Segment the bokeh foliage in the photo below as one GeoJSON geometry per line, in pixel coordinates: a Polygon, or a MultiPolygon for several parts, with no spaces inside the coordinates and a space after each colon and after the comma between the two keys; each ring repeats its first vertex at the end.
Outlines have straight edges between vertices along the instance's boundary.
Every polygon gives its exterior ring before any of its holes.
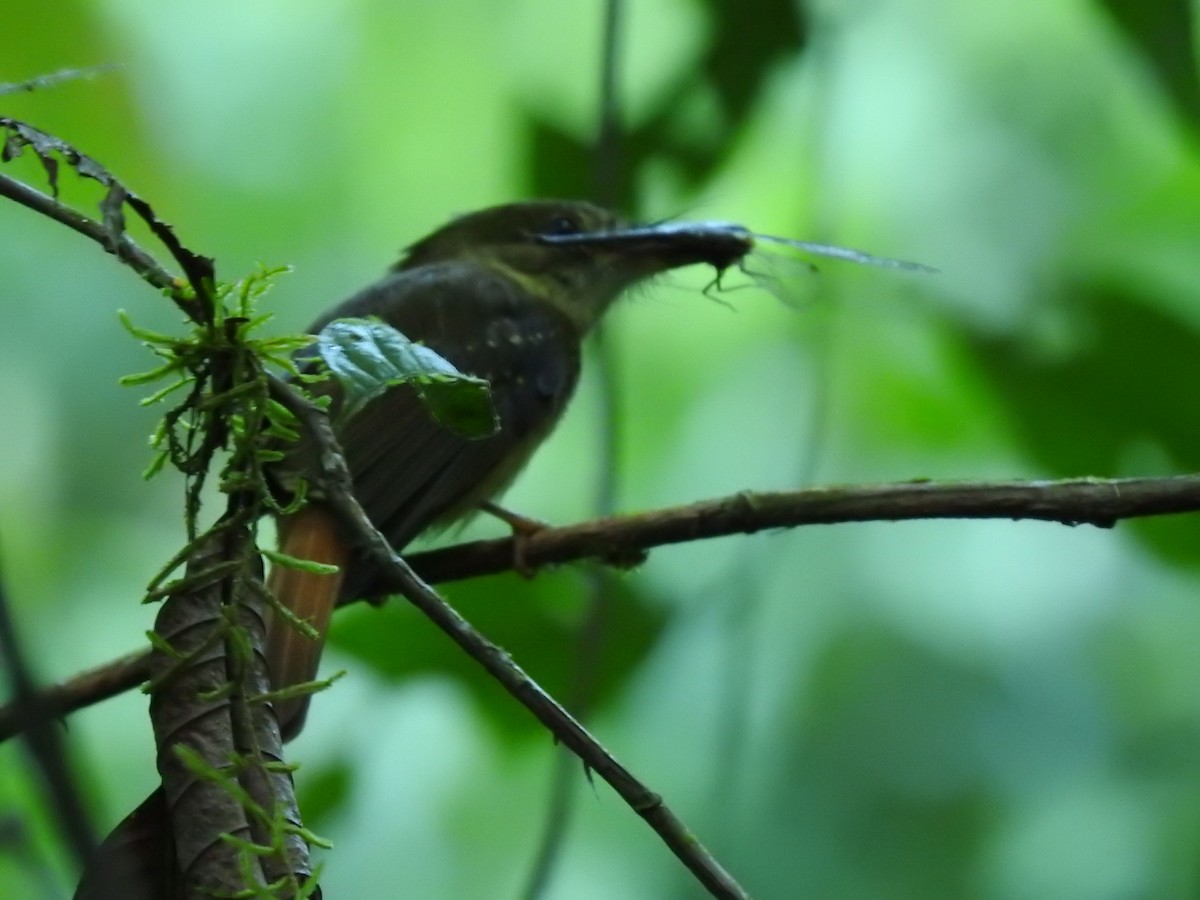
{"type": "MultiPolygon", "coordinates": [[[[1200,438],[1192,371],[1200,360],[1200,196],[1194,6],[1180,0],[988,3],[935,0],[815,0],[807,4],[655,0],[630,4],[621,67],[625,209],[651,219],[683,212],[922,261],[943,271],[929,280],[824,263],[820,275],[787,285],[799,312],[754,289],[723,294],[732,310],[698,295],[707,273],[680,274],[641,294],[612,317],[624,411],[620,507],[636,510],[744,489],[883,479],[1151,475],[1195,470],[1200,438]]],[[[1101,531],[1025,523],[918,523],[817,528],[666,549],[618,584],[596,728],[604,743],[662,794],[758,897],[1189,897],[1200,891],[1200,596],[1200,541],[1194,516],[1101,531]]],[[[591,191],[601,11],[599,2],[294,3],[73,0],[51,4],[0,4],[0,82],[88,63],[120,62],[117,73],[3,101],[3,108],[78,143],[146,196],[231,278],[260,261],[297,267],[276,289],[280,331],[293,330],[385,268],[401,246],[455,213],[520,196],[591,191]]],[[[7,440],[0,458],[0,522],[5,578],[42,678],[58,678],[134,647],[151,614],[135,603],[141,586],[182,539],[178,485],[140,481],[152,418],[116,380],[147,362],[118,324],[116,308],[161,331],[178,315],[94,247],[19,208],[0,203],[0,403],[7,440]]],[[[349,612],[333,633],[331,665],[349,668],[294,748],[311,825],[337,842],[324,879],[329,896],[497,897],[516,894],[536,845],[555,747],[411,609],[349,612]]],[[[697,891],[631,812],[580,778],[580,808],[551,897],[694,897],[697,891]]],[[[573,570],[458,585],[450,596],[553,691],[569,686],[583,580],[573,570]]],[[[126,696],[72,718],[68,738],[99,826],[109,828],[155,780],[144,697],[126,696]]],[[[0,897],[62,896],[73,875],[52,838],[27,759],[13,743],[0,748],[0,897]]],[[[594,393],[587,383],[569,419],[507,499],[520,511],[563,523],[587,515],[595,468],[594,393]]]]}

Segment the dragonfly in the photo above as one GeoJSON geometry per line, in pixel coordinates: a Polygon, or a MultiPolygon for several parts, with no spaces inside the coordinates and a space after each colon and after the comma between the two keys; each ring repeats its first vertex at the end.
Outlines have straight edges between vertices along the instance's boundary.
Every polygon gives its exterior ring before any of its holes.
{"type": "MultiPolygon", "coordinates": [[[[553,244],[571,244],[583,246],[601,246],[606,242],[622,242],[631,240],[651,244],[661,240],[664,254],[676,253],[703,260],[718,273],[705,292],[722,287],[721,278],[728,269],[735,267],[761,286],[788,302],[787,292],[780,289],[784,278],[771,270],[779,267],[769,247],[778,247],[801,254],[918,274],[935,274],[938,270],[925,264],[882,256],[846,247],[755,232],[743,225],[721,221],[667,221],[646,225],[639,225],[602,232],[540,235],[539,240],[553,244]],[[761,263],[766,265],[766,271],[756,267],[761,263]]],[[[811,262],[802,261],[809,271],[817,269],[811,262]]],[[[787,257],[787,263],[795,264],[795,257],[787,257]]]]}

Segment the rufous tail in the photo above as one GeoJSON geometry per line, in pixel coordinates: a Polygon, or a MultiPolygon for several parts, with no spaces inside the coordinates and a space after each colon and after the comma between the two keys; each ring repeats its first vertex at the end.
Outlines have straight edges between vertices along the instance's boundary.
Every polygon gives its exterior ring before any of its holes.
{"type": "MultiPolygon", "coordinates": [[[[312,503],[296,513],[279,519],[279,545],[281,553],[301,559],[339,566],[337,574],[318,574],[273,564],[266,585],[282,605],[314,628],[318,635],[315,639],[307,637],[273,610],[267,614],[266,653],[273,690],[314,680],[333,611],[336,605],[349,552],[331,513],[318,503],[312,503]]],[[[303,727],[311,695],[275,701],[275,710],[284,741],[295,737],[303,727]]]]}

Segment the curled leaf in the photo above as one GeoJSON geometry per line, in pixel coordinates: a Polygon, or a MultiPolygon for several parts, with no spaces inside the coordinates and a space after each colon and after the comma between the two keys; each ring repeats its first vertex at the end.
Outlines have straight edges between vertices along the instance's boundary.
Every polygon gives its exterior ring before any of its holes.
{"type": "Polygon", "coordinates": [[[398,330],[376,318],[348,318],[331,321],[318,335],[316,347],[319,356],[342,387],[344,399],[340,414],[344,417],[352,416],[370,401],[397,384],[411,384],[434,417],[442,424],[468,437],[479,438],[493,434],[498,426],[488,384],[485,380],[464,374],[431,349],[410,340],[398,330]]]}

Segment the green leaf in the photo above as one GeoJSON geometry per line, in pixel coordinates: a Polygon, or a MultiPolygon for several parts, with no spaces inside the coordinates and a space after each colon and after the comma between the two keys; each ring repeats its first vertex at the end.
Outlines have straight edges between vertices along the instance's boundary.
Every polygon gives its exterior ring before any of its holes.
{"type": "Polygon", "coordinates": [[[427,347],[410,340],[395,328],[375,318],[361,319],[348,318],[332,321],[317,336],[317,349],[320,357],[343,388],[344,398],[341,415],[349,417],[391,387],[401,384],[412,384],[432,415],[442,424],[468,437],[481,438],[493,434],[498,426],[488,384],[485,380],[461,373],[442,357],[427,347]]]}
{"type": "Polygon", "coordinates": [[[1098,0],[1099,6],[1111,16],[1124,33],[1126,38],[1143,57],[1143,62],[1159,81],[1179,111],[1189,119],[1193,126],[1200,124],[1200,78],[1198,74],[1194,24],[1195,13],[1191,0],[1098,0]]]}
{"type": "Polygon", "coordinates": [[[416,379],[417,392],[427,408],[440,423],[470,438],[485,438],[495,433],[498,428],[498,421],[491,399],[490,387],[486,380],[460,374],[453,376],[437,375],[416,379]]]}
{"type": "MultiPolygon", "coordinates": [[[[444,586],[449,602],[489,638],[507,650],[537,677],[543,688],[561,699],[576,689],[581,644],[578,631],[586,614],[589,585],[580,569],[543,569],[532,581],[511,573],[444,586]]],[[[501,733],[514,738],[536,734],[542,727],[477,674],[478,665],[449,641],[438,640],[435,628],[412,605],[391,603],[376,609],[358,603],[339,611],[337,625],[328,638],[333,646],[370,666],[374,675],[399,682],[434,673],[451,678],[478,702],[480,710],[501,733]]],[[[604,653],[592,663],[588,673],[596,709],[619,698],[661,639],[669,621],[664,606],[634,579],[616,576],[607,584],[614,620],[604,636],[604,653]]]]}

